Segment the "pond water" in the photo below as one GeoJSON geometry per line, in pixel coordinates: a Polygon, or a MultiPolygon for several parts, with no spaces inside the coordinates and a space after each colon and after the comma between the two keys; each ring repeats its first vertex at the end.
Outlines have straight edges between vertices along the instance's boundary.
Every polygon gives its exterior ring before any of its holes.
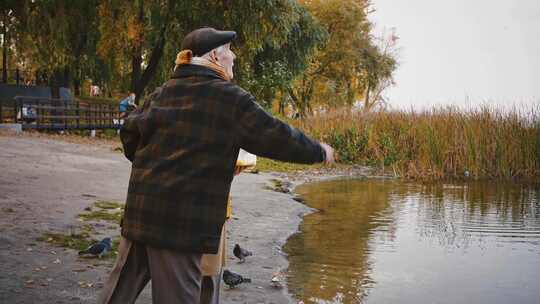
{"type": "Polygon", "coordinates": [[[293,235],[284,246],[290,263],[287,278],[290,292],[296,299],[305,303],[540,303],[540,186],[486,182],[425,184],[400,182],[391,180],[351,179],[319,182],[300,186],[296,190],[306,201],[309,206],[321,210],[305,217],[298,234],[293,235]]]}

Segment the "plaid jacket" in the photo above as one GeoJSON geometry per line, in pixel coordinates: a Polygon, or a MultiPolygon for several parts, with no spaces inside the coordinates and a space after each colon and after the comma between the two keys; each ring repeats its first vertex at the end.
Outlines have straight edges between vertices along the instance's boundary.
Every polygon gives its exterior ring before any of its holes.
{"type": "Polygon", "coordinates": [[[185,65],[177,69],[173,76],[145,105],[128,116],[121,130],[121,137],[126,157],[132,161],[132,167],[122,228],[122,236],[151,246],[197,253],[217,253],[222,225],[225,221],[227,200],[233,176],[236,159],[240,148],[257,155],[284,161],[303,163],[323,162],[325,156],[320,144],[302,133],[268,114],[256,103],[254,97],[233,83],[221,79],[213,71],[202,66],[185,65]]]}

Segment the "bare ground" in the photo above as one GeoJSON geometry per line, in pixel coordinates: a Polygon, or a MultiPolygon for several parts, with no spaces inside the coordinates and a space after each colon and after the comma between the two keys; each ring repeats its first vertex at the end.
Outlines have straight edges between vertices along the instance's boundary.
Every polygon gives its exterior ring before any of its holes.
{"type": "MultiPolygon", "coordinates": [[[[0,303],[94,303],[114,260],[80,259],[75,250],[60,248],[37,239],[47,232],[69,233],[78,229],[83,224],[76,218],[84,209],[98,200],[111,200],[123,202],[126,195],[130,164],[121,153],[114,151],[115,142],[86,139],[81,143],[68,137],[68,141],[49,136],[29,135],[19,136],[0,134],[0,266],[0,303]]],[[[233,290],[222,289],[222,303],[293,303],[285,288],[277,289],[269,285],[272,273],[287,266],[287,261],[280,249],[288,236],[296,231],[302,216],[311,209],[292,200],[290,195],[264,189],[276,175],[266,173],[262,174],[242,174],[234,180],[232,191],[234,213],[228,236],[228,253],[232,253],[232,247],[236,242],[253,251],[255,255],[242,264],[230,259],[227,268],[251,278],[253,283],[243,285],[233,290]]],[[[97,232],[96,238],[106,235],[114,236],[119,234],[119,226],[94,222],[97,232]]],[[[152,303],[149,285],[141,295],[137,303],[152,303]]]]}

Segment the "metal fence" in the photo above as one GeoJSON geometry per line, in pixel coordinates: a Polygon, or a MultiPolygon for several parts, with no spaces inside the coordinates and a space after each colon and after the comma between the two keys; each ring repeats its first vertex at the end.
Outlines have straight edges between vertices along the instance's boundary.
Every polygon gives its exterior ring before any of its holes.
{"type": "Polygon", "coordinates": [[[98,129],[117,129],[121,127],[120,113],[117,105],[101,103],[92,103],[75,101],[71,100],[33,97],[26,97],[16,96],[13,102],[0,102],[0,122],[9,122],[22,124],[23,129],[56,130],[79,129],[95,130],[98,129]]]}

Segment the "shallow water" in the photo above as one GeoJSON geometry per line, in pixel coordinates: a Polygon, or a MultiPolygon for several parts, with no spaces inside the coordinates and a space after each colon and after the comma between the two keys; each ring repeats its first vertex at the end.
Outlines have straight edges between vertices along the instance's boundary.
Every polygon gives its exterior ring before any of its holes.
{"type": "Polygon", "coordinates": [[[285,247],[289,259],[288,286],[294,297],[306,303],[540,303],[540,187],[533,186],[487,182],[432,184],[427,185],[386,180],[364,180],[327,181],[300,186],[296,191],[306,200],[308,205],[321,211],[305,216],[300,232],[289,239],[285,247]]]}

